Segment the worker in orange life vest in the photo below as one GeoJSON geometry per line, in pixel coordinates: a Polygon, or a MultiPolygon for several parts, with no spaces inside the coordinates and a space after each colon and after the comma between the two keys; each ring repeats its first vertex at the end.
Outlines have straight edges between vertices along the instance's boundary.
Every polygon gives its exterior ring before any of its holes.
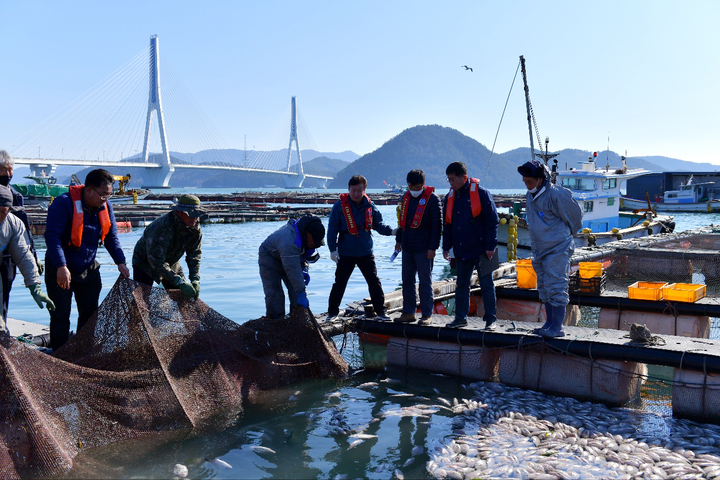
{"type": "Polygon", "coordinates": [[[78,332],[97,309],[102,285],[96,254],[100,242],[104,245],[123,277],[129,278],[129,270],[117,236],[117,227],[112,207],[107,201],[112,194],[113,176],[104,169],[95,169],[87,174],[84,185],[71,186],[70,191],[57,197],[48,208],[45,236],[47,247],[45,277],[48,293],[57,308],[51,314],[50,326],[51,346],[54,350],[63,345],[69,338],[71,303],[74,293],[78,311],[78,332]]]}
{"type": "Polygon", "coordinates": [[[492,273],[498,264],[496,252],[499,219],[493,199],[489,192],[479,185],[479,180],[468,178],[466,165],[461,162],[452,162],[445,170],[451,189],[444,200],[443,255],[445,259],[450,260],[450,250],[452,248],[456,262],[457,274],[455,297],[455,319],[446,326],[453,328],[466,327],[470,296],[470,282],[473,269],[477,270],[483,299],[485,330],[494,330],[496,318],[496,295],[492,273]]]}
{"type": "Polygon", "coordinates": [[[396,231],[384,223],[381,213],[365,193],[368,181],[361,175],[355,175],[348,182],[348,193],[340,195],[340,200],[334,204],[328,221],[327,242],[331,255],[331,259],[337,263],[335,279],[328,301],[328,321],[338,315],[340,306],[347,284],[355,266],[359,267],[367,283],[376,318],[381,321],[390,321],[385,312],[385,299],[381,283],[378,277],[373,250],[372,229],[385,236],[393,235],[396,231]]]}
{"type": "Polygon", "coordinates": [[[416,302],[415,277],[418,276],[421,317],[419,324],[430,324],[433,306],[432,271],[436,250],[439,248],[442,230],[442,214],[439,197],[434,193],[434,187],[425,186],[425,173],[421,170],[411,170],[407,175],[408,190],[403,197],[401,205],[396,250],[402,252],[402,272],[403,314],[394,321],[403,323],[415,321],[416,302]]]}

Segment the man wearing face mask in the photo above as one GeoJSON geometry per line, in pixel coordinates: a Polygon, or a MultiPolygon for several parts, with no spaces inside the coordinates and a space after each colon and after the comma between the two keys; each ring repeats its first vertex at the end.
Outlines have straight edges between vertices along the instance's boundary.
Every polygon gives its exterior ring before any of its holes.
{"type": "MultiPolygon", "coordinates": [[[[54,310],[54,304],[46,294],[42,292],[40,284],[41,278],[34,259],[30,250],[24,225],[16,216],[9,214],[13,200],[13,196],[8,187],[0,186],[0,251],[10,256],[14,265],[18,265],[31,294],[41,309],[45,302],[49,311],[54,310]]],[[[6,315],[2,314],[0,318],[0,334],[7,333],[6,322],[6,315]]],[[[1,283],[0,288],[3,288],[1,283]]]]}
{"type": "Polygon", "coordinates": [[[135,246],[132,259],[134,280],[151,286],[154,282],[161,283],[167,289],[180,289],[186,298],[198,298],[200,290],[200,268],[202,233],[198,220],[205,212],[198,197],[194,195],[182,195],[172,207],[171,211],[153,221],[145,230],[135,246]],[[179,260],[185,253],[189,274],[188,279],[185,278],[179,260]]]}
{"type": "MultiPolygon", "coordinates": [[[[40,275],[42,275],[44,270],[44,266],[38,258],[32,237],[27,214],[24,210],[24,203],[22,195],[10,186],[14,170],[14,159],[6,150],[0,150],[0,185],[8,187],[13,199],[12,205],[10,209],[11,213],[21,220],[25,227],[26,235],[26,242],[30,245],[30,250],[35,261],[40,275]]],[[[16,264],[13,261],[7,249],[3,254],[0,266],[0,279],[2,283],[2,313],[6,318],[8,308],[10,291],[17,272],[16,264]]]]}
{"type": "Polygon", "coordinates": [[[415,275],[419,277],[419,291],[421,316],[419,324],[430,324],[433,307],[432,272],[436,251],[439,247],[442,230],[442,221],[440,199],[434,192],[434,187],[425,186],[425,176],[423,170],[411,170],[407,175],[408,190],[402,198],[399,222],[399,229],[396,235],[396,250],[402,251],[402,268],[403,314],[394,321],[404,323],[415,321],[416,302],[415,275]]]}
{"type": "Polygon", "coordinates": [[[563,326],[566,308],[569,301],[569,279],[570,259],[574,251],[573,234],[582,229],[582,210],[573,198],[570,190],[549,182],[550,173],[545,164],[532,160],[517,168],[528,190],[526,197],[526,212],[533,256],[532,263],[537,276],[537,290],[546,310],[546,323],[534,332],[545,337],[564,337],[563,326]]]}

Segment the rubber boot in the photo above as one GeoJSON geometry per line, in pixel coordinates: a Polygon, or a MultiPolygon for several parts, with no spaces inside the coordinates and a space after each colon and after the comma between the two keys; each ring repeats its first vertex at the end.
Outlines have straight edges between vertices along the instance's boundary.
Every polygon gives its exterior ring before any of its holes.
{"type": "Polygon", "coordinates": [[[545,333],[541,334],[545,337],[550,337],[554,338],[563,337],[565,334],[563,330],[563,325],[565,314],[566,306],[552,306],[552,323],[549,328],[545,330],[545,333]]]}
{"type": "Polygon", "coordinates": [[[553,309],[552,305],[548,303],[544,303],[546,315],[546,320],[542,327],[534,329],[532,333],[540,334],[549,328],[552,322],[553,309]]]}

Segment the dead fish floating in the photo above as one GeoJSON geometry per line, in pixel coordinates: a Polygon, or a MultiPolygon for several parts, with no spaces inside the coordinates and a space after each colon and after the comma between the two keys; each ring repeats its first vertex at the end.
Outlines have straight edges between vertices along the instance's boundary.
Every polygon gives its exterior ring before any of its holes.
{"type": "Polygon", "coordinates": [[[267,447],[255,445],[253,446],[252,447],[253,451],[260,454],[275,454],[277,453],[273,450],[267,447]]]}
{"type": "Polygon", "coordinates": [[[210,463],[217,467],[220,467],[228,469],[232,469],[232,467],[230,464],[219,458],[211,459],[207,459],[206,457],[206,462],[210,463]]]}

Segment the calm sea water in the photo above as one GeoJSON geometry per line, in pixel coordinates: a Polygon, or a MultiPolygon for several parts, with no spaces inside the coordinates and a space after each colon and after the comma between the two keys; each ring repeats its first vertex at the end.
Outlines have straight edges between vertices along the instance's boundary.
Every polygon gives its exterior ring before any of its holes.
{"type": "MultiPolygon", "coordinates": [[[[234,428],[200,437],[180,438],[154,443],[150,449],[142,442],[85,453],[94,467],[82,475],[133,478],[169,478],[176,463],[188,465],[190,478],[388,478],[411,456],[413,446],[421,446],[426,450],[453,434],[453,418],[440,411],[427,419],[392,414],[427,397],[441,395],[447,398],[463,396],[462,380],[414,372],[401,372],[399,383],[380,383],[378,388],[359,388],[363,382],[386,379],[384,374],[365,372],[345,381],[316,381],[292,386],[286,391],[281,391],[265,406],[256,406],[245,412],[234,428]],[[349,449],[353,439],[332,434],[332,417],[341,418],[351,428],[362,428],[378,437],[349,449]],[[230,469],[205,461],[219,457],[234,467],[230,469]],[[276,453],[254,451],[252,446],[266,446],[276,453]]],[[[261,241],[286,222],[256,222],[244,224],[215,224],[203,226],[203,257],[201,267],[201,298],[220,313],[239,323],[262,316],[264,312],[263,294],[257,268],[257,251],[261,241]]],[[[335,266],[325,246],[318,262],[311,267],[308,293],[311,309],[316,313],[327,311],[327,297],[334,279],[335,266]]],[[[379,276],[386,292],[400,288],[401,261],[388,262],[394,247],[394,238],[374,235],[375,251],[379,276]]],[[[11,295],[9,316],[48,325],[47,311],[38,309],[18,275],[11,295]]],[[[677,232],[720,222],[719,214],[680,214],[676,216],[677,232]]],[[[102,263],[103,298],[119,274],[109,256],[102,249],[97,258],[102,263]]],[[[348,285],[344,300],[350,302],[368,296],[367,287],[360,273],[356,271],[348,285]]],[[[424,466],[429,457],[424,453],[403,471],[406,478],[425,478],[429,476],[424,466]]],[[[120,236],[124,252],[130,264],[133,247],[144,229],[137,228],[120,236]]],[[[433,275],[437,279],[449,275],[449,264],[438,254],[433,275]]],[[[387,223],[396,226],[395,206],[379,206],[387,223]]],[[[356,344],[351,344],[345,353],[356,361],[360,353],[356,344]]],[[[182,189],[173,192],[218,192],[214,189],[182,189]]],[[[44,240],[40,236],[34,240],[44,258],[44,240]]]]}

